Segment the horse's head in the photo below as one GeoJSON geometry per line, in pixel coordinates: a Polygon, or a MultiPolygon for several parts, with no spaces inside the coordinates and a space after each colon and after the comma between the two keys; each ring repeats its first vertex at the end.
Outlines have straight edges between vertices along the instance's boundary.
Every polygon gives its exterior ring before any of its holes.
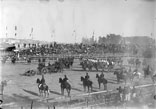
{"type": "Polygon", "coordinates": [[[62,81],[62,78],[59,78],[59,83],[62,83],[63,79],[62,81]]]}
{"type": "Polygon", "coordinates": [[[99,78],[99,76],[100,75],[96,74],[96,78],[99,78]]]}
{"type": "Polygon", "coordinates": [[[37,78],[36,83],[40,84],[40,82],[41,82],[39,78],[37,78]]]}
{"type": "Polygon", "coordinates": [[[114,71],[114,75],[116,75],[118,72],[119,71],[114,71]]]}
{"type": "Polygon", "coordinates": [[[81,76],[81,81],[85,80],[83,79],[85,78],[81,76]]]}

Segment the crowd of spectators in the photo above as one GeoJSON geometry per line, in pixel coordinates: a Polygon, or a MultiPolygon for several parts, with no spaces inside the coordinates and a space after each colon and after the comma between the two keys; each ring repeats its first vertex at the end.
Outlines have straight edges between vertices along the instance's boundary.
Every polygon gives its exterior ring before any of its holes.
{"type": "Polygon", "coordinates": [[[115,54],[116,53],[124,53],[129,52],[130,54],[130,52],[134,54],[136,54],[138,49],[137,48],[135,45],[130,45],[114,44],[98,44],[98,43],[90,45],[79,43],[81,44],[61,44],[56,43],[52,44],[45,44],[41,45],[37,44],[32,44],[32,46],[24,47],[24,49],[17,51],[15,52],[19,54],[18,55],[22,56],[24,55],[29,56],[27,55],[32,56],[36,56],[40,55],[41,56],[45,56],[55,54],[71,54],[69,55],[78,54],[98,54],[111,53],[115,54]]]}

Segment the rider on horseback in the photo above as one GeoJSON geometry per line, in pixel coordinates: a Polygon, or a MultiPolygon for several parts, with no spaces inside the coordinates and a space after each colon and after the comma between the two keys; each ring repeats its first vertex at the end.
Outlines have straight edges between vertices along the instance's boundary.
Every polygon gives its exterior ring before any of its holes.
{"type": "Polygon", "coordinates": [[[41,84],[41,85],[45,85],[45,82],[44,75],[42,75],[41,84]]]}
{"type": "Polygon", "coordinates": [[[64,79],[63,80],[65,84],[70,82],[69,81],[69,80],[66,75],[64,75],[64,79]]]}
{"type": "Polygon", "coordinates": [[[100,77],[102,80],[104,77],[104,76],[103,72],[101,72],[100,77]]]}
{"type": "Polygon", "coordinates": [[[87,72],[85,78],[86,80],[90,80],[88,79],[90,78],[87,72]]]}

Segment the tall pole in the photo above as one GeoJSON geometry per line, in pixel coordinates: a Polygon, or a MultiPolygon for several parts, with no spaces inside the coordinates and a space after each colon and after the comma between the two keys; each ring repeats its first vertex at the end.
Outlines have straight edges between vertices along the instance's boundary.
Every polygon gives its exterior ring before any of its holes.
{"type": "Polygon", "coordinates": [[[30,36],[33,41],[33,28],[32,26],[30,36]]]}
{"type": "Polygon", "coordinates": [[[76,42],[76,30],[75,17],[75,7],[73,7],[73,36],[75,40],[75,44],[76,42]]]}
{"type": "Polygon", "coordinates": [[[53,38],[54,36],[54,41],[55,43],[55,30],[56,29],[52,30],[52,33],[51,38],[53,38]]]}
{"type": "Polygon", "coordinates": [[[8,38],[8,34],[7,27],[6,25],[6,38],[8,38]]]}
{"type": "Polygon", "coordinates": [[[15,38],[17,38],[17,26],[15,26],[15,38]]]}

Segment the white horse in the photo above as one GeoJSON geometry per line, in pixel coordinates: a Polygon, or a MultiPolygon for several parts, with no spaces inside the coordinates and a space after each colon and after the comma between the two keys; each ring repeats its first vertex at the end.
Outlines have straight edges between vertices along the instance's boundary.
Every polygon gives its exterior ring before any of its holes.
{"type": "Polygon", "coordinates": [[[140,79],[145,76],[140,72],[136,71],[133,72],[133,77],[138,77],[138,79],[140,79]]]}

